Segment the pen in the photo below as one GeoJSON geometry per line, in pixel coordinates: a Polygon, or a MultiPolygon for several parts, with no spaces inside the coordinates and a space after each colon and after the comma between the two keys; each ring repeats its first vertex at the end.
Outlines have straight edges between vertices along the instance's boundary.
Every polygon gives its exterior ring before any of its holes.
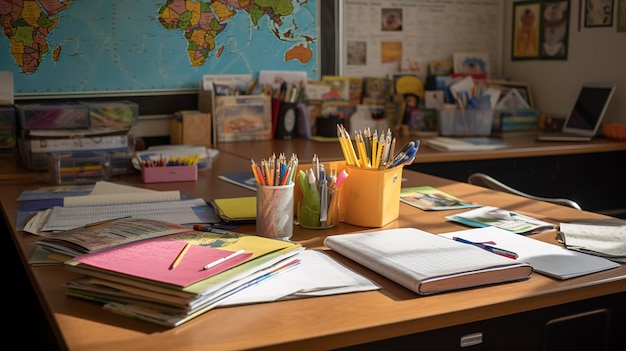
{"type": "Polygon", "coordinates": [[[191,245],[191,243],[187,242],[183,248],[179,253],[169,268],[171,270],[173,269],[179,264],[183,257],[186,253],[191,245]]]}
{"type": "Polygon", "coordinates": [[[241,254],[245,253],[245,249],[241,249],[237,251],[236,251],[225,257],[223,257],[215,261],[211,262],[207,264],[203,267],[203,270],[206,270],[224,262],[237,256],[241,254]]]}
{"type": "Polygon", "coordinates": [[[518,255],[514,252],[503,249],[477,242],[473,242],[468,240],[457,237],[453,237],[453,240],[458,241],[462,243],[473,245],[491,252],[499,255],[513,259],[519,258],[518,257],[518,255]]]}
{"type": "Polygon", "coordinates": [[[405,158],[408,154],[410,156],[408,157],[413,157],[416,151],[415,146],[415,141],[411,141],[405,145],[398,153],[394,155],[391,161],[388,165],[388,169],[396,166],[404,162],[405,162],[405,158]]]}
{"type": "Polygon", "coordinates": [[[225,229],[227,230],[232,229],[236,229],[239,227],[236,225],[218,224],[208,225],[198,224],[194,224],[193,226],[193,230],[206,232],[210,232],[214,229],[225,229]]]}

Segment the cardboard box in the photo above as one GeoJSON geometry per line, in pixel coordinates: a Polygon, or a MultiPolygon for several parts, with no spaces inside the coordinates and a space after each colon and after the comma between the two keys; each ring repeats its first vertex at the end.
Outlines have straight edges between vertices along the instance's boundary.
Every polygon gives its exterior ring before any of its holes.
{"type": "Polygon", "coordinates": [[[173,144],[196,145],[201,145],[209,147],[213,146],[212,133],[212,127],[211,114],[194,110],[186,110],[175,113],[174,117],[170,122],[170,143],[173,144]]]}

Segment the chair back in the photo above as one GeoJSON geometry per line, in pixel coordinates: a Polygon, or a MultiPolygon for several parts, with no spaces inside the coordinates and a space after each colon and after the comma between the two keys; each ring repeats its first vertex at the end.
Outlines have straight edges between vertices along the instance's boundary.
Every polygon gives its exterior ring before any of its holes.
{"type": "Polygon", "coordinates": [[[582,211],[582,209],[578,203],[572,200],[563,198],[552,198],[536,196],[523,192],[505,184],[486,174],[482,173],[473,173],[468,178],[468,183],[490,189],[507,193],[513,194],[531,199],[548,202],[571,207],[582,211]]]}

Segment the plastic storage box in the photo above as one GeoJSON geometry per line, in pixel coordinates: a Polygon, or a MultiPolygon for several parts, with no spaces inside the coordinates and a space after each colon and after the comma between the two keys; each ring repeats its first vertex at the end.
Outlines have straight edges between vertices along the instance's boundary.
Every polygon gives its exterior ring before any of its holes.
{"type": "Polygon", "coordinates": [[[16,150],[17,145],[16,138],[16,117],[15,108],[12,106],[0,106],[0,152],[10,150],[16,150]]]}
{"type": "Polygon", "coordinates": [[[39,104],[21,104],[15,105],[20,119],[20,124],[22,128],[27,130],[34,129],[61,129],[88,128],[90,125],[89,111],[87,106],[82,104],[76,103],[54,104],[43,103],[39,104]]]}
{"type": "Polygon", "coordinates": [[[139,108],[138,104],[131,101],[123,100],[118,101],[99,102],[84,102],[83,104],[87,106],[89,110],[90,125],[93,127],[115,127],[128,129],[137,123],[139,108]]]}
{"type": "Polygon", "coordinates": [[[101,180],[109,179],[110,175],[110,163],[109,154],[105,152],[68,152],[64,153],[56,153],[50,154],[49,161],[49,179],[52,184],[85,184],[94,183],[101,180]]]}
{"type": "Polygon", "coordinates": [[[510,131],[533,130],[537,129],[539,120],[539,111],[535,110],[496,110],[493,119],[493,131],[502,132],[510,131]]]}
{"type": "Polygon", "coordinates": [[[437,120],[440,135],[447,136],[485,136],[491,134],[493,120],[494,114],[494,110],[490,109],[469,109],[461,110],[459,109],[449,110],[444,109],[439,111],[437,120]]]}

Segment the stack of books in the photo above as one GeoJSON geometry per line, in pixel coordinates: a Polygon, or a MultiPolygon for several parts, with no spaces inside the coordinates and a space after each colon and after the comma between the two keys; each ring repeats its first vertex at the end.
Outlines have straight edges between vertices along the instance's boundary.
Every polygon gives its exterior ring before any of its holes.
{"type": "Polygon", "coordinates": [[[69,252],[82,252],[65,262],[66,268],[83,276],[65,283],[67,295],[103,303],[103,308],[109,311],[170,327],[178,326],[212,309],[231,296],[269,278],[297,267],[300,261],[295,255],[303,250],[300,244],[221,230],[197,231],[184,226],[156,220],[135,218],[126,218],[69,230],[36,241],[37,246],[61,252],[68,252],[64,247],[73,247],[69,252]]]}

